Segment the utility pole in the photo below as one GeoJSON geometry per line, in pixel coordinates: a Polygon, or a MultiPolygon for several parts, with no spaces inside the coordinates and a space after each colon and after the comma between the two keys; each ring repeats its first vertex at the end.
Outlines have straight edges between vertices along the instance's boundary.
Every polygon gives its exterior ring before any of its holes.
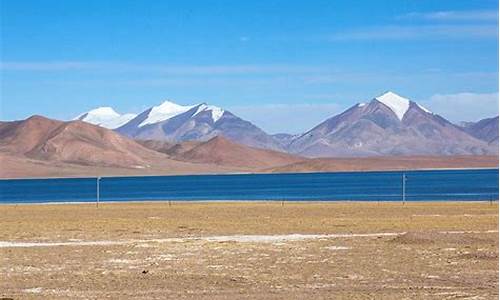
{"type": "Polygon", "coordinates": [[[403,205],[405,204],[406,198],[406,182],[407,178],[404,172],[402,175],[402,197],[403,205]]]}

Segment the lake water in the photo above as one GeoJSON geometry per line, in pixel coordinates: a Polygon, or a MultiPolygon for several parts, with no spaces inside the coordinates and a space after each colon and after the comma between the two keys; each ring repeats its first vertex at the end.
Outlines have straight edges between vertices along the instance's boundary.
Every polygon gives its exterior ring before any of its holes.
{"type": "MultiPolygon", "coordinates": [[[[319,200],[323,201],[352,200],[377,201],[377,200],[402,201],[402,172],[352,172],[318,173],[268,174],[200,175],[136,177],[105,177],[100,179],[100,201],[178,200],[303,200],[308,201],[319,200]]],[[[407,176],[405,191],[407,201],[443,200],[498,200],[499,184],[499,169],[483,169],[481,170],[440,170],[403,172],[407,176]]],[[[0,180],[0,203],[86,202],[96,201],[96,178],[69,178],[67,179],[14,179],[0,180]]]]}

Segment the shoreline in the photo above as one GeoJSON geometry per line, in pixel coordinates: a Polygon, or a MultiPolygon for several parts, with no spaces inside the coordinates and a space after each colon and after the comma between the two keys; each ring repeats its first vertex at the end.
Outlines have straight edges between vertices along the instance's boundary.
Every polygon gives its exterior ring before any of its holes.
{"type": "Polygon", "coordinates": [[[188,174],[184,173],[174,174],[150,174],[128,175],[105,175],[85,176],[47,177],[0,177],[0,181],[15,180],[40,180],[63,179],[81,179],[112,178],[131,178],[138,177],[142,178],[147,177],[175,177],[198,176],[222,176],[245,175],[279,175],[302,174],[334,174],[357,173],[372,173],[395,172],[408,172],[431,171],[443,171],[466,170],[500,170],[499,166],[494,167],[468,167],[446,168],[419,168],[397,169],[364,170],[356,170],[320,171],[286,172],[236,172],[214,173],[196,173],[188,174]]]}
{"type": "MultiPolygon", "coordinates": [[[[403,202],[402,200],[142,200],[133,200],[99,201],[99,205],[118,204],[194,204],[198,203],[203,204],[215,204],[219,203],[228,204],[269,204],[273,203],[294,204],[345,204],[364,203],[368,204],[372,203],[383,204],[388,204],[401,203],[401,205],[405,205],[417,203],[426,203],[430,204],[445,203],[451,204],[480,203],[492,204],[494,203],[498,204],[500,200],[496,199],[497,200],[407,200],[403,202]]],[[[23,206],[56,205],[97,205],[97,201],[80,201],[76,202],[68,201],[62,201],[60,202],[32,202],[28,203],[24,202],[4,202],[0,203],[0,207],[5,206],[23,206]]]]}

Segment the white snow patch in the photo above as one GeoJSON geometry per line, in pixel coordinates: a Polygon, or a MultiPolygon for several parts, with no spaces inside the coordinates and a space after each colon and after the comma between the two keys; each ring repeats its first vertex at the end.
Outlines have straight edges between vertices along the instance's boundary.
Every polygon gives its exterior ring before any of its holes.
{"type": "Polygon", "coordinates": [[[148,166],[137,165],[133,165],[132,168],[139,169],[144,169],[148,166]]]}
{"type": "Polygon", "coordinates": [[[132,264],[138,262],[138,260],[121,259],[112,259],[108,260],[109,263],[116,264],[132,264]]]}
{"type": "Polygon", "coordinates": [[[114,110],[113,108],[109,107],[98,107],[98,108],[91,110],[76,117],[74,120],[79,120],[106,128],[110,129],[114,129],[119,127],[123,125],[131,120],[137,116],[134,114],[125,114],[121,115],[114,110]]]}
{"type": "Polygon", "coordinates": [[[332,251],[339,250],[347,250],[351,249],[350,247],[340,246],[329,246],[324,248],[328,250],[334,250],[332,251]]]}
{"type": "Polygon", "coordinates": [[[139,124],[139,128],[149,124],[152,124],[167,120],[175,116],[185,112],[194,107],[195,106],[183,106],[169,101],[165,101],[158,106],[152,107],[147,117],[144,121],[139,124]]]}
{"type": "Polygon", "coordinates": [[[366,103],[358,103],[357,107],[358,105],[358,107],[362,107],[366,106],[366,103]]]}
{"type": "Polygon", "coordinates": [[[396,115],[401,121],[408,110],[410,105],[410,100],[409,100],[394,93],[389,91],[380,96],[376,97],[375,99],[390,108],[396,115]]]}
{"type": "Polygon", "coordinates": [[[423,106],[417,103],[417,106],[425,112],[431,114],[432,114],[432,112],[423,106]]]}
{"type": "Polygon", "coordinates": [[[100,118],[104,118],[104,119],[108,118],[112,118],[120,116],[113,108],[109,107],[98,107],[87,112],[79,115],[73,120],[82,120],[82,117],[91,118],[91,117],[95,117],[96,119],[100,118]]]}
{"type": "Polygon", "coordinates": [[[488,230],[486,231],[442,231],[439,233],[446,234],[475,234],[492,233],[497,233],[500,231],[496,230],[488,230]]]}
{"type": "Polygon", "coordinates": [[[211,242],[238,242],[245,243],[249,242],[258,243],[272,243],[288,241],[297,241],[301,240],[323,238],[327,235],[315,235],[293,234],[287,235],[243,235],[221,236],[217,236],[201,238],[203,240],[211,242]]]}
{"type": "Polygon", "coordinates": [[[41,287],[37,287],[35,288],[31,288],[23,289],[23,292],[37,294],[41,293],[43,289],[41,287]]]}
{"type": "Polygon", "coordinates": [[[163,255],[159,255],[156,257],[158,260],[169,261],[175,260],[177,259],[174,255],[168,254],[161,254],[163,255]]]}
{"type": "Polygon", "coordinates": [[[111,129],[115,129],[120,127],[124,125],[136,117],[137,115],[132,113],[128,113],[120,116],[101,125],[103,127],[105,127],[111,129]]]}
{"type": "Polygon", "coordinates": [[[197,115],[202,112],[207,111],[211,111],[211,113],[212,119],[214,123],[218,121],[221,118],[225,111],[221,108],[216,106],[211,105],[201,104],[198,108],[193,117],[197,115]]]}
{"type": "Polygon", "coordinates": [[[152,239],[122,240],[113,241],[107,240],[95,241],[49,242],[27,242],[5,241],[0,241],[0,248],[21,248],[42,247],[65,246],[104,246],[147,243],[167,243],[172,242],[176,243],[181,242],[195,241],[218,242],[264,243],[271,243],[297,241],[312,239],[354,238],[357,237],[371,237],[394,236],[404,235],[407,232],[386,232],[384,233],[371,233],[353,234],[349,233],[343,234],[298,234],[276,235],[240,235],[218,236],[197,237],[179,238],[152,239]]]}

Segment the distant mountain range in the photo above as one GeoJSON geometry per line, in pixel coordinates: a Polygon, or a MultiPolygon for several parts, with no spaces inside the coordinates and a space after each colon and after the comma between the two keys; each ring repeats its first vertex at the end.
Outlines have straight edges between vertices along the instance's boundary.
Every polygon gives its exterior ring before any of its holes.
{"type": "Polygon", "coordinates": [[[252,147],[275,150],[308,157],[352,157],[377,156],[438,155],[485,155],[498,153],[498,117],[458,126],[418,104],[392,92],[387,92],[366,103],[358,103],[345,111],[326,120],[305,133],[294,135],[284,133],[272,135],[268,134],[252,123],[243,119],[224,109],[204,103],[190,106],[183,106],[167,101],[157,106],[152,107],[137,115],[130,114],[120,115],[110,108],[100,108],[80,115],[78,119],[112,129],[125,136],[140,140],[154,140],[175,143],[190,141],[207,141],[216,136],[222,136],[233,142],[252,147]]]}
{"type": "MultiPolygon", "coordinates": [[[[77,120],[65,122],[46,118],[41,116],[33,116],[25,120],[8,122],[0,122],[0,178],[27,177],[44,177],[134,175],[184,174],[250,172],[303,172],[347,170],[386,170],[416,168],[494,167],[498,165],[498,155],[464,156],[421,156],[415,157],[402,156],[359,158],[329,158],[311,159],[288,153],[251,147],[231,141],[222,135],[215,136],[205,141],[197,141],[191,140],[173,143],[159,140],[134,140],[109,129],[77,120]]],[[[290,137],[280,136],[284,140],[290,137]]]]}
{"type": "Polygon", "coordinates": [[[141,113],[127,123],[115,130],[121,134],[135,139],[150,140],[156,140],[172,142],[180,142],[192,140],[201,141],[206,141],[216,136],[220,135],[234,142],[253,147],[276,150],[284,150],[275,139],[253,124],[240,118],[229,112],[215,106],[208,105],[204,103],[193,106],[181,106],[167,101],[159,106],[151,108],[141,113]]]}
{"type": "Polygon", "coordinates": [[[149,142],[132,140],[109,129],[77,120],[66,122],[50,119],[40,116],[33,116],[25,120],[8,122],[0,122],[0,177],[62,176],[67,175],[91,176],[121,174],[163,174],[244,172],[255,171],[301,161],[303,158],[285,153],[248,147],[228,141],[222,137],[216,137],[204,142],[187,142],[172,145],[159,141],[149,142]]]}

